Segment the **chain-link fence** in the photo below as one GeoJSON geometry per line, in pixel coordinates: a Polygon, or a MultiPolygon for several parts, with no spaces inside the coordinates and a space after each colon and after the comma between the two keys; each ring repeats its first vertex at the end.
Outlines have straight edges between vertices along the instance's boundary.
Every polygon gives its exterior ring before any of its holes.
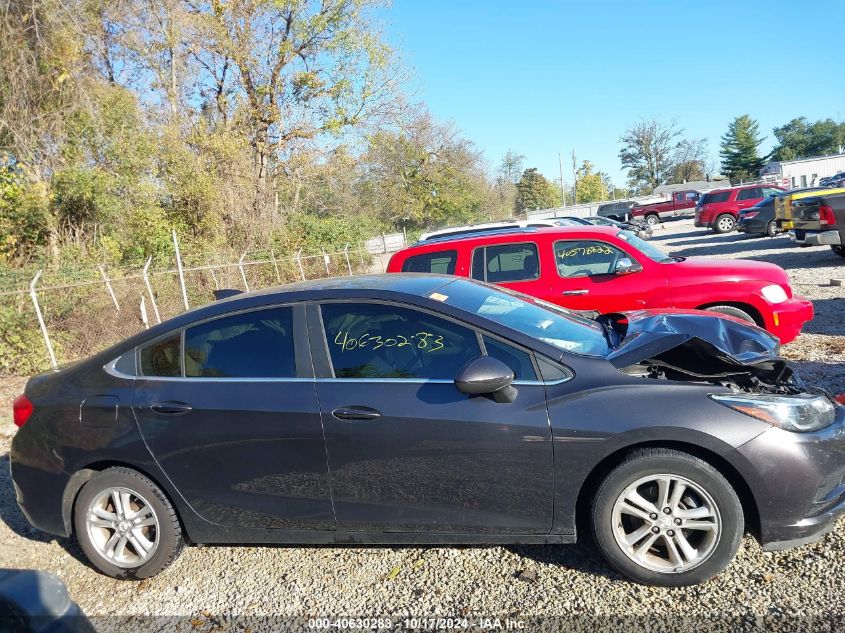
{"type": "Polygon", "coordinates": [[[352,250],[347,247],[344,251],[307,255],[297,254],[281,256],[274,252],[246,252],[236,261],[197,264],[183,263],[197,260],[185,253],[165,261],[149,259],[143,267],[111,268],[100,266],[91,269],[40,271],[33,278],[13,277],[0,284],[0,311],[5,340],[0,352],[9,357],[0,359],[0,373],[26,374],[87,356],[183,311],[212,301],[216,289],[255,290],[310,279],[385,271],[389,253],[373,253],[366,249],[352,250]]]}

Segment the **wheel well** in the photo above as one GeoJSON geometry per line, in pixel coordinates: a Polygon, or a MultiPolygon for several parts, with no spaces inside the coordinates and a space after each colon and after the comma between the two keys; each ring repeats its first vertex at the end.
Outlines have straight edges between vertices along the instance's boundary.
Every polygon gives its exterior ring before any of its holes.
{"type": "Polygon", "coordinates": [[[579,535],[591,533],[589,526],[590,507],[594,496],[605,477],[633,451],[645,448],[665,448],[677,450],[698,457],[718,470],[730,483],[740,500],[742,507],[747,531],[759,539],[760,531],[759,513],[756,502],[750,489],[744,479],[732,465],[719,455],[702,447],[682,442],[656,441],[630,445],[613,453],[606,457],[594,467],[582,484],[576,503],[576,521],[579,535]]]}
{"type": "Polygon", "coordinates": [[[95,474],[114,467],[120,467],[133,470],[146,477],[158,487],[170,500],[176,510],[176,514],[182,528],[182,533],[188,536],[177,507],[172,497],[156,478],[144,469],[132,464],[116,461],[98,461],[78,470],[72,475],[65,488],[62,504],[62,516],[65,529],[68,536],[73,536],[74,531],[73,518],[73,512],[77,497],[81,489],[91,478],[95,474]]]}
{"type": "Polygon", "coordinates": [[[717,301],[701,305],[696,309],[703,310],[716,306],[729,306],[738,308],[749,314],[754,320],[756,325],[765,329],[765,322],[760,312],[752,305],[745,303],[733,301],[717,301]]]}

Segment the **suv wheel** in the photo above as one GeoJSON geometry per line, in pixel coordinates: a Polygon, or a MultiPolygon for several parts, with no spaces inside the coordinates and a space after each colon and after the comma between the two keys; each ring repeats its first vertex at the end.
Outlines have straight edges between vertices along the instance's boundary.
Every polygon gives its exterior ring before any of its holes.
{"type": "Polygon", "coordinates": [[[75,532],[80,545],[90,562],[106,575],[116,578],[148,578],[160,572],[177,558],[184,545],[182,532],[175,509],[161,490],[145,476],[127,468],[110,468],[92,476],[77,496],[74,509],[75,532]]]}
{"type": "Polygon", "coordinates": [[[736,218],[730,214],[722,214],[715,219],[714,226],[715,232],[720,234],[732,231],[736,225],[736,218]]]}
{"type": "Polygon", "coordinates": [[[659,216],[656,214],[650,214],[645,216],[645,220],[648,225],[653,227],[657,225],[659,222],[659,216]]]}
{"type": "Polygon", "coordinates": [[[595,539],[605,558],[620,572],[634,581],[650,585],[683,586],[704,582],[724,570],[734,558],[744,531],[743,512],[737,495],[725,478],[707,462],[683,452],[657,448],[636,451],[608,475],[598,490],[593,504],[592,521],[595,539]]]}
{"type": "Polygon", "coordinates": [[[832,245],[831,248],[833,252],[842,257],[845,257],[845,247],[844,247],[840,245],[832,245]]]}

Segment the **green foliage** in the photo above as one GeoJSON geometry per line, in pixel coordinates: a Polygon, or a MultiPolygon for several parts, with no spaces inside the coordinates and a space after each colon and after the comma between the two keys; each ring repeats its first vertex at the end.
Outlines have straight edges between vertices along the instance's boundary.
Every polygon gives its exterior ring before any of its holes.
{"type": "Polygon", "coordinates": [[[722,161],[722,172],[732,180],[757,177],[765,162],[765,157],[759,156],[759,146],[765,138],[759,137],[759,124],[748,115],[744,114],[735,118],[730,124],[727,132],[722,138],[720,154],[722,161]]]}
{"type": "MultiPolygon", "coordinates": [[[[0,375],[30,375],[49,369],[49,362],[44,341],[38,328],[33,326],[35,317],[30,310],[26,312],[11,306],[0,306],[0,375]]],[[[51,340],[55,348],[56,342],[51,340]]]]}
{"type": "Polygon", "coordinates": [[[517,192],[516,203],[517,211],[524,212],[537,209],[551,208],[560,205],[560,192],[557,186],[548,180],[535,168],[529,168],[524,171],[520,180],[516,185],[517,192]]]}
{"type": "Polygon", "coordinates": [[[640,194],[650,193],[654,188],[666,183],[672,174],[676,161],[674,157],[679,146],[678,139],[683,131],[678,129],[674,120],[668,124],[654,120],[642,120],[626,131],[619,140],[622,145],[619,155],[622,166],[628,170],[628,180],[630,187],[640,194]]]}
{"type": "Polygon", "coordinates": [[[18,170],[10,167],[0,168],[0,261],[11,264],[25,261],[32,257],[40,247],[46,246],[50,223],[47,188],[44,183],[28,184],[18,170]]]}
{"type": "Polygon", "coordinates": [[[778,142],[772,153],[772,160],[785,161],[837,153],[845,143],[845,123],[839,124],[829,118],[809,123],[805,117],[800,117],[792,120],[782,126],[774,128],[774,135],[778,142]]]}
{"type": "Polygon", "coordinates": [[[577,199],[576,203],[594,202],[608,199],[608,190],[606,182],[607,178],[605,174],[595,172],[593,164],[589,161],[585,160],[580,167],[576,170],[577,182],[577,199]]]}

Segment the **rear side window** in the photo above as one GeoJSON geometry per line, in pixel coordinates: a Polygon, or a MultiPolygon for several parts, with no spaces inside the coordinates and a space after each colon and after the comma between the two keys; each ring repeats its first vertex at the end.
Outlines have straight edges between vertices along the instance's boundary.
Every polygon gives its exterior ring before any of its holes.
{"type": "Polygon", "coordinates": [[[455,271],[457,256],[457,251],[453,250],[449,250],[431,253],[427,253],[410,257],[402,264],[401,272],[429,273],[444,274],[454,275],[455,271]]]}
{"type": "Polygon", "coordinates": [[[517,244],[505,244],[478,248],[473,252],[472,271],[472,276],[476,279],[493,283],[521,281],[536,279],[540,276],[538,252],[536,244],[530,243],[521,243],[517,244]]]}
{"type": "Polygon", "coordinates": [[[729,200],[731,192],[729,191],[723,191],[725,192],[706,193],[701,197],[700,202],[703,206],[705,204],[725,202],[729,200]]]}
{"type": "Polygon", "coordinates": [[[275,378],[295,377],[296,373],[292,327],[292,307],[281,307],[243,313],[213,320],[187,329],[185,333],[185,376],[190,377],[275,378]]]}
{"type": "Polygon", "coordinates": [[[483,338],[485,349],[488,356],[498,359],[514,371],[515,380],[537,380],[536,372],[530,355],[523,351],[485,335],[483,338]]]}
{"type": "Polygon", "coordinates": [[[181,332],[172,335],[154,342],[141,348],[140,353],[140,364],[141,374],[145,376],[164,377],[181,377],[180,353],[181,349],[181,332]]]}
{"type": "Polygon", "coordinates": [[[477,336],[473,330],[425,312],[390,304],[366,303],[331,303],[321,305],[325,333],[336,378],[453,379],[465,363],[481,354],[477,336]]]}

